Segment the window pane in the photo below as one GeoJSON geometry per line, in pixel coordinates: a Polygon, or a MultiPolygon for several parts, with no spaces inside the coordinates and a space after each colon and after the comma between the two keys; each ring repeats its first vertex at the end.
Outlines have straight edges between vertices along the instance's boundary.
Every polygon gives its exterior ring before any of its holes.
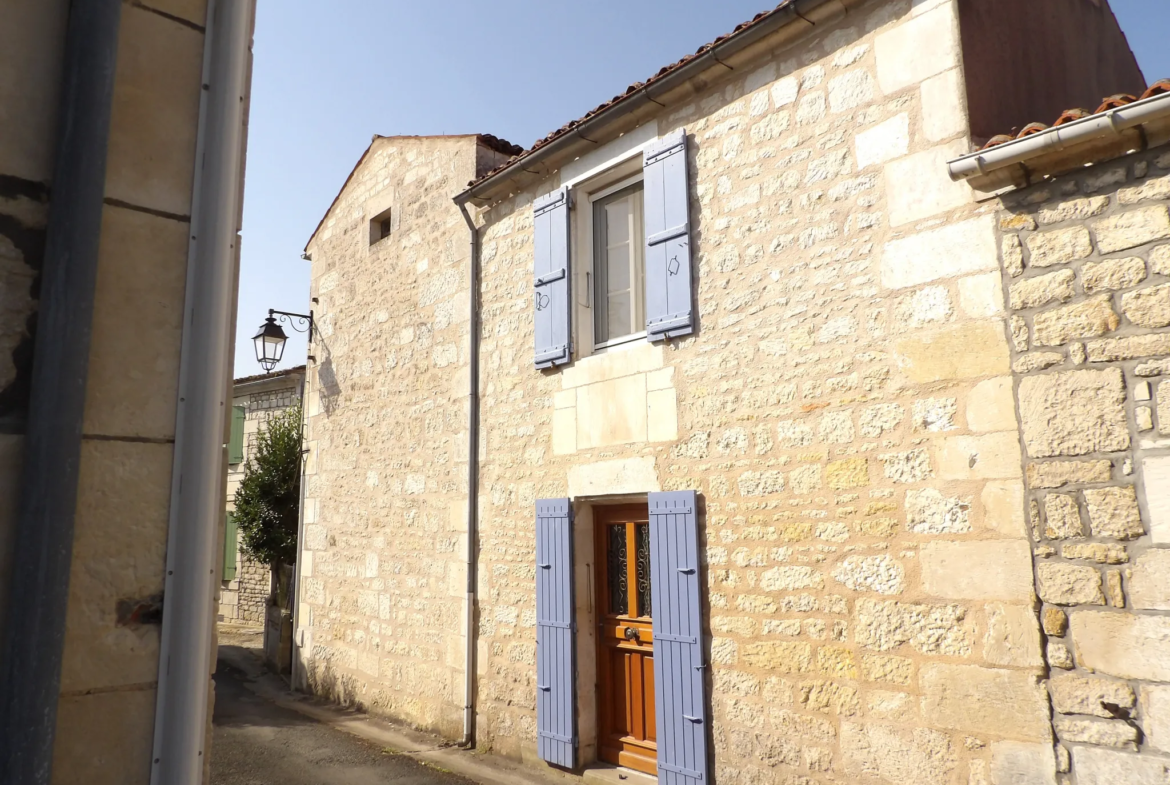
{"type": "Polygon", "coordinates": [[[643,329],[642,300],[644,286],[644,269],[641,246],[644,241],[641,218],[643,190],[640,182],[593,202],[594,234],[594,341],[599,344],[622,338],[643,329]]]}
{"type": "Polygon", "coordinates": [[[629,238],[629,217],[630,203],[628,198],[624,198],[618,201],[612,202],[606,205],[607,229],[608,241],[611,247],[628,242],[629,238]]]}
{"type": "Polygon", "coordinates": [[[629,290],[621,293],[608,295],[608,334],[612,339],[630,334],[631,314],[631,298],[629,290]]]}
{"type": "Polygon", "coordinates": [[[608,249],[608,256],[606,269],[609,293],[617,293],[630,289],[630,251],[629,244],[624,245],[612,246],[608,249]]]}

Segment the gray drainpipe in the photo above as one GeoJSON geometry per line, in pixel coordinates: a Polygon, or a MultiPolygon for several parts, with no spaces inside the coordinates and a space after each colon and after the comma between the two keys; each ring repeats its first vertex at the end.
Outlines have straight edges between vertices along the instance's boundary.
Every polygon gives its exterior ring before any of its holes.
{"type": "Polygon", "coordinates": [[[186,284],[168,529],[166,573],[150,785],[200,785],[203,781],[210,678],[214,661],[212,649],[215,602],[219,590],[218,527],[225,514],[225,420],[230,400],[234,317],[250,70],[250,47],[256,0],[210,0],[208,7],[186,284]]]}
{"type": "Polygon", "coordinates": [[[52,183],[23,460],[23,477],[13,552],[9,611],[0,675],[0,780],[7,785],[47,785],[50,780],[64,644],[87,377],[122,0],[75,0],[71,5],[67,26],[55,169],[52,183]]]}
{"type": "Polygon", "coordinates": [[[476,615],[477,575],[479,410],[478,388],[479,384],[479,236],[474,222],[467,210],[466,202],[456,202],[469,229],[470,245],[469,272],[469,326],[468,455],[467,550],[466,625],[464,730],[462,746],[474,747],[476,733],[475,710],[475,693],[477,630],[476,615]]]}
{"type": "MultiPolygon", "coordinates": [[[[309,450],[305,447],[305,439],[307,420],[308,387],[309,377],[309,358],[307,357],[304,373],[299,384],[301,414],[300,425],[302,453],[298,494],[297,549],[290,595],[291,602],[293,638],[291,642],[290,685],[294,691],[299,689],[299,678],[304,676],[298,667],[299,660],[302,655],[303,645],[299,609],[300,605],[304,538],[304,516],[307,485],[306,470],[309,450]]],[[[313,337],[311,331],[308,339],[309,353],[311,355],[313,337]]]]}

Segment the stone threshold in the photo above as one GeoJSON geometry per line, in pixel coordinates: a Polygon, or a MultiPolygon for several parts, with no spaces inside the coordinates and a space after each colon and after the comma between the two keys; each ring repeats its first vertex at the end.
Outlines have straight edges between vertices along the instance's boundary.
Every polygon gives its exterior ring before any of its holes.
{"type": "Polygon", "coordinates": [[[582,777],[583,782],[592,785],[654,785],[658,784],[658,777],[626,768],[607,764],[593,764],[584,770],[582,777]]]}

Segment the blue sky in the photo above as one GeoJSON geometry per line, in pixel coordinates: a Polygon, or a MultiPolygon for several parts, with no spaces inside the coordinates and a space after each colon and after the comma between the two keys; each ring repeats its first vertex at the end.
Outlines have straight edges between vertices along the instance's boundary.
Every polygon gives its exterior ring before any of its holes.
{"type": "MultiPolygon", "coordinates": [[[[760,0],[602,0],[580,2],[520,0],[407,2],[403,0],[259,0],[245,202],[235,376],[259,374],[250,340],[269,309],[307,311],[309,263],[299,257],[308,238],[373,135],[492,133],[524,146],[615,95],[778,1],[760,0]]],[[[1149,80],[1170,76],[1170,2],[1166,0],[1112,0],[1112,5],[1149,80]]],[[[305,362],[304,337],[290,332],[283,368],[305,362]]]]}

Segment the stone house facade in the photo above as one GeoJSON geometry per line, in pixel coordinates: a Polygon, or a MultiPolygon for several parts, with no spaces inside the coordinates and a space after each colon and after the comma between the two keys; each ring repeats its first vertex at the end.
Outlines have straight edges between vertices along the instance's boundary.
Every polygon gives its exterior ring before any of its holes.
{"type": "Polygon", "coordinates": [[[1080,771],[1080,782],[1154,783],[1164,779],[1170,745],[1167,738],[1170,650],[1165,614],[1170,576],[1170,435],[1170,385],[1160,380],[1170,373],[1170,282],[1170,154],[1163,148],[1135,153],[1042,182],[1004,197],[998,218],[1016,405],[1020,416],[1029,531],[1032,541],[1044,646],[1060,771],[1080,771]]]}
{"type": "Polygon", "coordinates": [[[265,624],[267,603],[271,592],[272,575],[269,567],[246,556],[240,548],[241,535],[232,520],[235,492],[243,478],[246,465],[255,452],[255,437],[269,418],[300,404],[304,378],[304,365],[287,370],[236,379],[233,384],[232,407],[232,428],[229,440],[226,497],[227,523],[225,531],[218,618],[222,622],[261,625],[265,624]]]}
{"type": "Polygon", "coordinates": [[[1157,356],[1162,303],[1152,246],[1165,213],[1155,154],[1147,154],[1089,200],[1068,183],[983,192],[948,175],[948,163],[987,143],[990,123],[1015,125],[1145,84],[1105,3],[1062,3],[1080,38],[1043,25],[1028,29],[1036,59],[1090,42],[1110,65],[1082,75],[993,82],[995,37],[1009,26],[1007,6],[943,0],[781,3],[778,7],[497,166],[478,137],[375,139],[307,245],[321,334],[307,372],[308,479],[295,640],[303,687],[451,736],[468,735],[470,709],[477,747],[574,772],[604,761],[650,772],[669,783],[1106,783],[1119,766],[1151,774],[1170,764],[1154,741],[1161,665],[1116,665],[1101,630],[1123,630],[1155,664],[1170,655],[1158,626],[1157,540],[1147,491],[1127,473],[1161,449],[1151,431],[1158,392],[1128,383],[1157,356]],[[1109,271],[1119,249],[1141,246],[1143,274],[1109,271]],[[1096,222],[1146,239],[1102,246],[1096,222]],[[1104,264],[1094,279],[1129,285],[1080,284],[1086,265],[1104,264]],[[1050,417],[1067,393],[1082,406],[1050,417]],[[1049,508],[1065,534],[1048,535],[1049,508]],[[1143,348],[1093,348],[1125,340],[1143,348]]]}
{"type": "Polygon", "coordinates": [[[464,223],[450,197],[465,183],[503,162],[514,149],[486,136],[375,138],[319,227],[310,246],[318,334],[306,388],[306,494],[298,595],[302,608],[312,608],[312,621],[295,634],[301,652],[317,652],[301,669],[316,690],[458,736],[460,726],[465,574],[468,372],[469,248],[464,223]]]}

